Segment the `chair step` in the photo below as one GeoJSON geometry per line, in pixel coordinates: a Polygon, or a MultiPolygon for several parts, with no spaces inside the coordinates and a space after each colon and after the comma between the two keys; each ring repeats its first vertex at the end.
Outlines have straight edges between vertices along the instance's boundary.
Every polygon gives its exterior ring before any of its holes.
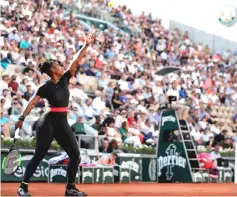
{"type": "Polygon", "coordinates": [[[185,149],[188,151],[193,151],[193,152],[197,150],[195,149],[185,149]]]}
{"type": "Polygon", "coordinates": [[[191,133],[187,130],[180,130],[184,133],[191,133]]]}

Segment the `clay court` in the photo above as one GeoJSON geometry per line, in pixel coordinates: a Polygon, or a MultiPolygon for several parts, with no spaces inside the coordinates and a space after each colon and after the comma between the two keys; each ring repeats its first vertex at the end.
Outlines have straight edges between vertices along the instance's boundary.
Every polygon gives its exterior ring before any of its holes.
{"type": "MultiPolygon", "coordinates": [[[[188,196],[237,196],[237,185],[230,183],[222,183],[192,184],[167,184],[159,183],[161,184],[151,183],[133,183],[129,184],[83,184],[77,186],[82,190],[88,192],[88,196],[179,196],[183,195],[188,196]]],[[[30,192],[34,196],[60,196],[64,195],[64,191],[65,187],[64,184],[32,183],[29,187],[30,192]]],[[[1,183],[1,196],[17,196],[16,192],[19,185],[19,183],[1,183]]]]}

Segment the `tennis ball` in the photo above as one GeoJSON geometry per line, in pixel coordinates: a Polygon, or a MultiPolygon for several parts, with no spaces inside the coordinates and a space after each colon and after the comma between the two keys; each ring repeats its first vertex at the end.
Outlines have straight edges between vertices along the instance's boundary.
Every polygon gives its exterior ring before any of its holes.
{"type": "Polygon", "coordinates": [[[108,6],[112,8],[114,6],[114,2],[110,1],[108,2],[108,6]]]}

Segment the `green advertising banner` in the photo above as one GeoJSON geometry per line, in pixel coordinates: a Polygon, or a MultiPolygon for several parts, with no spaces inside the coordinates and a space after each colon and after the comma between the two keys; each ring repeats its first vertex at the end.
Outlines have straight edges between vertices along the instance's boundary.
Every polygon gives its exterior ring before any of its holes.
{"type": "MultiPolygon", "coordinates": [[[[27,165],[33,156],[33,154],[31,153],[21,153],[22,158],[22,162],[19,168],[18,169],[14,174],[10,175],[5,175],[2,168],[1,169],[1,182],[18,182],[22,181],[27,165]]],[[[36,170],[31,179],[31,181],[38,181],[47,182],[48,180],[49,171],[48,162],[49,159],[55,156],[56,155],[46,155],[46,156],[39,165],[36,170]]],[[[1,155],[1,165],[3,161],[3,159],[6,155],[7,154],[2,152],[1,155]]]]}
{"type": "Polygon", "coordinates": [[[119,157],[117,163],[117,164],[121,166],[121,168],[126,168],[130,169],[131,173],[131,181],[135,182],[137,181],[141,181],[142,179],[142,163],[143,159],[139,157],[135,157],[129,156],[131,157],[119,157]]]}
{"type": "Polygon", "coordinates": [[[192,176],[190,172],[189,166],[189,162],[186,157],[185,150],[182,142],[179,138],[179,129],[178,120],[176,114],[174,110],[163,110],[162,112],[160,126],[160,130],[158,146],[157,157],[158,178],[158,182],[192,182],[192,176]]]}
{"type": "Polygon", "coordinates": [[[157,182],[157,159],[151,158],[143,158],[142,165],[142,181],[145,182],[157,182]]]}
{"type": "MultiPolygon", "coordinates": [[[[49,180],[48,180],[49,182],[60,183],[66,183],[67,181],[67,165],[50,165],[49,168],[49,180]]],[[[75,182],[78,183],[79,183],[79,174],[80,172],[78,167],[78,173],[76,174],[76,178],[75,182]]]]}

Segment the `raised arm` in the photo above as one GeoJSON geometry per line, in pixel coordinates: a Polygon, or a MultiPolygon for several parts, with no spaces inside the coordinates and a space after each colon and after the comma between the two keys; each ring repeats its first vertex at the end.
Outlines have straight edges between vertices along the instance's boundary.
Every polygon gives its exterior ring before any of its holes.
{"type": "Polygon", "coordinates": [[[36,95],[30,100],[30,101],[27,106],[23,113],[20,117],[15,126],[15,128],[21,128],[23,124],[25,118],[31,111],[35,106],[41,98],[40,96],[36,95]]]}
{"type": "Polygon", "coordinates": [[[70,72],[72,76],[74,76],[78,65],[80,61],[84,56],[87,50],[87,49],[93,41],[94,39],[95,32],[93,31],[87,35],[86,38],[86,44],[81,48],[82,49],[78,51],[74,57],[72,62],[68,69],[70,72]]]}

